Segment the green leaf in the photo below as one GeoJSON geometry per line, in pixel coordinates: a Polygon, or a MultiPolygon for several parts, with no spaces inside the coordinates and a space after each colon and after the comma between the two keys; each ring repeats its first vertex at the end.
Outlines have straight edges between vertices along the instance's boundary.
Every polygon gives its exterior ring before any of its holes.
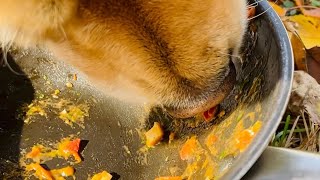
{"type": "Polygon", "coordinates": [[[295,9],[291,10],[290,11],[289,13],[290,15],[291,16],[295,15],[299,12],[295,9]]]}
{"type": "Polygon", "coordinates": [[[288,0],[284,0],[286,1],[283,1],[283,6],[286,8],[290,8],[295,6],[295,5],[292,1],[288,0]]]}
{"type": "Polygon", "coordinates": [[[311,5],[313,6],[320,7],[320,0],[311,0],[311,5]]]}

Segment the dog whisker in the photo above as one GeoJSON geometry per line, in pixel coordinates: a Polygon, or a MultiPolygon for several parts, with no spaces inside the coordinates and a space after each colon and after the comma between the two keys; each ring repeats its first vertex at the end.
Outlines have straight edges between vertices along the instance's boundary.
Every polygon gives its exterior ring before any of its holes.
{"type": "MultiPolygon", "coordinates": [[[[59,22],[58,28],[59,30],[62,34],[66,41],[67,39],[68,41],[68,38],[63,26],[63,24],[62,26],[59,22]]],[[[63,18],[61,17],[59,18],[61,22],[63,22],[63,18]]]]}
{"type": "Polygon", "coordinates": [[[9,63],[7,57],[9,50],[10,46],[11,48],[12,43],[8,44],[10,45],[4,46],[2,48],[2,56],[1,65],[2,63],[3,67],[7,67],[10,71],[16,75],[21,76],[25,76],[25,74],[20,73],[14,70],[9,63]]]}
{"type": "Polygon", "coordinates": [[[238,59],[242,59],[241,56],[237,55],[235,55],[227,53],[220,52],[218,53],[222,55],[234,57],[238,59]]]}
{"type": "Polygon", "coordinates": [[[240,61],[241,65],[243,62],[243,60],[241,56],[239,55],[235,55],[227,53],[220,52],[218,53],[224,56],[230,56],[235,58],[240,61]]]}
{"type": "Polygon", "coordinates": [[[258,0],[252,3],[247,5],[248,9],[250,7],[257,7],[260,2],[265,1],[263,0],[258,0]]]}
{"type": "MultiPolygon", "coordinates": [[[[273,8],[271,6],[264,11],[252,17],[248,18],[249,21],[254,19],[264,14],[271,9],[273,8]]],[[[255,1],[254,3],[248,5],[247,8],[257,7],[260,2],[264,1],[266,0],[257,0],[259,1],[255,1]]],[[[280,0],[278,0],[274,3],[276,3],[280,0]]]]}

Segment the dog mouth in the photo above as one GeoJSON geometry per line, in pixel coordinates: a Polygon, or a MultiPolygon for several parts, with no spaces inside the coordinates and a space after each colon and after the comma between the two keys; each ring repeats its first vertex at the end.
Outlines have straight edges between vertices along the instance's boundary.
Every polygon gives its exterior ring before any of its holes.
{"type": "Polygon", "coordinates": [[[219,104],[229,95],[233,88],[236,81],[236,70],[234,64],[230,60],[229,67],[229,72],[225,78],[220,84],[217,89],[217,90],[211,92],[207,99],[196,106],[180,108],[169,107],[165,107],[166,111],[172,116],[176,118],[188,118],[193,117],[199,114],[203,114],[206,119],[206,114],[208,117],[208,113],[212,112],[213,109],[217,109],[219,104]]]}

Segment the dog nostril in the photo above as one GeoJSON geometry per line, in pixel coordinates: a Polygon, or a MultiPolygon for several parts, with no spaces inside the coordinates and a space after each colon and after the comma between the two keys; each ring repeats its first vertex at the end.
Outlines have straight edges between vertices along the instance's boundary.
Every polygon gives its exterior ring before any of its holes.
{"type": "Polygon", "coordinates": [[[201,114],[220,104],[229,94],[231,92],[236,81],[236,72],[234,64],[230,60],[229,67],[229,72],[228,74],[223,81],[219,86],[216,91],[211,92],[209,96],[206,100],[195,106],[190,107],[180,108],[166,107],[167,112],[174,117],[179,118],[187,118],[192,117],[198,114],[201,114]]]}

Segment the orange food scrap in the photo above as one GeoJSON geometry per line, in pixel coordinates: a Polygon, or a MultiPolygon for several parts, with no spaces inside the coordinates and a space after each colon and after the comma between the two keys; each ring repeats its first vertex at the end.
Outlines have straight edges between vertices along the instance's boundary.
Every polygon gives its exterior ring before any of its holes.
{"type": "Polygon", "coordinates": [[[188,177],[188,179],[192,179],[192,177],[195,173],[199,171],[200,169],[199,163],[197,161],[193,161],[195,162],[189,163],[188,164],[182,176],[182,177],[186,178],[184,177],[188,177]]]}
{"type": "Polygon", "coordinates": [[[182,160],[187,160],[194,159],[196,155],[200,153],[201,150],[199,146],[199,143],[196,137],[194,136],[190,138],[184,143],[184,144],[181,149],[179,153],[182,160]]]}
{"type": "Polygon", "coordinates": [[[32,147],[32,149],[27,155],[26,153],[26,158],[30,158],[33,159],[39,157],[41,153],[41,146],[36,146],[32,147]]]}
{"type": "Polygon", "coordinates": [[[214,172],[214,167],[212,166],[207,166],[206,169],[205,173],[205,177],[208,179],[213,179],[215,171],[214,172]]]}
{"type": "Polygon", "coordinates": [[[33,163],[31,164],[26,166],[26,170],[29,171],[35,171],[35,173],[33,174],[36,178],[40,179],[53,180],[53,176],[52,176],[51,172],[45,169],[38,163],[33,163]]]}
{"type": "Polygon", "coordinates": [[[255,112],[251,112],[247,114],[244,118],[244,119],[248,118],[252,121],[256,120],[255,119],[256,112],[255,114],[255,112]]]}
{"type": "Polygon", "coordinates": [[[169,136],[169,144],[173,141],[175,137],[175,133],[173,132],[171,132],[169,136]]]}
{"type": "Polygon", "coordinates": [[[45,147],[41,145],[37,145],[33,146],[31,151],[24,156],[28,159],[32,159],[33,162],[38,162],[51,160],[53,158],[57,157],[61,157],[65,159],[68,159],[72,155],[76,162],[77,163],[81,162],[81,158],[78,152],[79,150],[80,143],[81,139],[76,139],[72,140],[69,138],[63,138],[56,146],[56,148],[46,147],[45,147]]]}
{"type": "Polygon", "coordinates": [[[236,139],[236,146],[241,152],[245,150],[246,148],[250,143],[254,135],[254,133],[250,130],[247,129],[247,130],[242,131],[236,139]]]}
{"type": "Polygon", "coordinates": [[[77,74],[73,74],[73,80],[77,81],[76,80],[78,79],[77,74]]]}
{"type": "Polygon", "coordinates": [[[50,171],[45,169],[38,163],[32,163],[28,165],[26,165],[26,169],[28,172],[33,171],[34,171],[34,176],[39,179],[51,180],[60,179],[58,180],[62,180],[66,179],[64,177],[74,176],[74,171],[73,167],[69,166],[59,169],[54,169],[50,171]]]}
{"type": "Polygon", "coordinates": [[[183,179],[179,176],[168,177],[170,176],[166,177],[159,177],[154,180],[181,180],[183,179]]]}
{"type": "Polygon", "coordinates": [[[257,121],[252,127],[252,129],[254,133],[258,133],[261,128],[262,124],[262,122],[261,121],[257,121]]]}
{"type": "Polygon", "coordinates": [[[160,124],[161,123],[155,122],[154,123],[154,124],[152,128],[148,131],[145,133],[146,141],[146,146],[148,147],[152,147],[154,146],[161,141],[164,134],[164,133],[160,124]]]}
{"type": "Polygon", "coordinates": [[[70,139],[68,138],[64,138],[58,145],[58,150],[57,155],[60,156],[65,157],[63,158],[67,159],[71,156],[73,156],[76,161],[76,163],[80,163],[81,162],[81,158],[79,154],[78,153],[81,139],[77,139],[70,141],[70,139]]]}
{"type": "Polygon", "coordinates": [[[84,105],[80,105],[78,106],[71,106],[66,109],[62,110],[59,114],[59,118],[65,122],[67,124],[71,126],[73,126],[73,123],[76,123],[80,125],[82,123],[83,123],[85,117],[88,116],[88,107],[84,105]]]}
{"type": "Polygon", "coordinates": [[[217,140],[218,139],[216,135],[212,134],[210,134],[207,138],[205,142],[205,144],[209,147],[211,147],[217,140]]]}
{"type": "Polygon", "coordinates": [[[207,156],[203,164],[201,169],[205,170],[205,179],[214,179],[215,170],[219,168],[216,168],[217,164],[213,161],[211,159],[209,156],[207,156]]]}
{"type": "Polygon", "coordinates": [[[262,124],[261,121],[257,121],[253,126],[240,132],[238,135],[235,140],[236,142],[236,147],[242,152],[246,149],[251,142],[254,137],[258,132],[260,129],[262,124]]]}
{"type": "Polygon", "coordinates": [[[111,180],[112,179],[112,175],[107,172],[108,171],[103,171],[103,172],[96,174],[90,179],[93,180],[111,180]]]}
{"type": "Polygon", "coordinates": [[[240,119],[235,128],[233,134],[238,134],[244,130],[244,119],[242,119],[244,118],[240,119]]]}
{"type": "Polygon", "coordinates": [[[63,180],[64,178],[62,177],[67,177],[74,176],[74,168],[70,166],[65,167],[60,169],[54,169],[50,171],[52,175],[54,178],[55,179],[63,180]]]}
{"type": "Polygon", "coordinates": [[[73,151],[78,152],[79,151],[80,141],[82,141],[78,138],[79,139],[76,139],[72,141],[69,142],[66,148],[70,151],[73,151]]]}
{"type": "Polygon", "coordinates": [[[218,115],[217,114],[218,118],[219,118],[223,117],[226,113],[225,110],[221,110],[223,111],[220,111],[218,115]]]}

